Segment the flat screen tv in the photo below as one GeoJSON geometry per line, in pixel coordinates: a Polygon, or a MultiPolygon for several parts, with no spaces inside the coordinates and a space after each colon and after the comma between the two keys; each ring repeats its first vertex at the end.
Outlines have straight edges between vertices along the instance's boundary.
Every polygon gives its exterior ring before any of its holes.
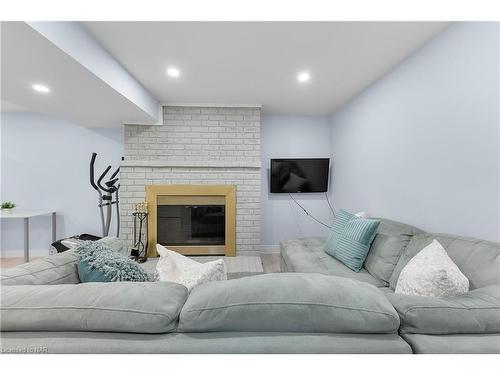
{"type": "Polygon", "coordinates": [[[315,193],[328,191],[329,171],[329,158],[302,158],[300,159],[271,159],[270,184],[270,193],[315,193]]]}

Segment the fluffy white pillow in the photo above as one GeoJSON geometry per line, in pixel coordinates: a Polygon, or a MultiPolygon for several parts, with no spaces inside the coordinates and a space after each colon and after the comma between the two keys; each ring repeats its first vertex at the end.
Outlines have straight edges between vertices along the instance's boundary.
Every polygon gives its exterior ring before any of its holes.
{"type": "Polygon", "coordinates": [[[401,272],[396,286],[395,293],[411,295],[437,297],[449,297],[464,293],[469,291],[469,281],[466,277],[448,255],[446,251],[437,240],[432,240],[434,241],[423,249],[408,262],[401,272]]]}
{"type": "Polygon", "coordinates": [[[197,285],[203,284],[212,281],[223,280],[227,280],[227,272],[225,262],[221,259],[205,263],[199,263],[174,251],[169,250],[161,245],[157,244],[156,249],[160,256],[156,268],[159,281],[167,281],[181,284],[187,287],[189,291],[197,285]]]}
{"type": "MultiPolygon", "coordinates": [[[[108,236],[100,239],[95,242],[101,243],[105,245],[113,250],[122,254],[127,257],[130,255],[128,250],[121,239],[116,237],[108,236]]],[[[80,245],[84,241],[79,239],[73,238],[66,238],[68,239],[61,240],[61,244],[65,246],[70,249],[74,249],[80,245]]]]}

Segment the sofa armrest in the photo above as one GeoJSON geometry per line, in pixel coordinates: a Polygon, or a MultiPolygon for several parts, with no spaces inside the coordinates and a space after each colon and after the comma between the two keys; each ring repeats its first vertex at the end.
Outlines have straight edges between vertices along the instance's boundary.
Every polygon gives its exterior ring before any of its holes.
{"type": "Polygon", "coordinates": [[[76,284],[80,282],[77,269],[77,264],[78,258],[73,249],[67,251],[39,259],[10,268],[2,269],[2,273],[0,277],[0,282],[2,286],[7,285],[28,285],[63,284],[76,284]]]}
{"type": "Polygon", "coordinates": [[[146,333],[162,333],[175,330],[180,312],[188,294],[187,289],[182,285],[165,282],[149,283],[117,282],[115,283],[95,283],[52,285],[29,285],[3,286],[1,292],[1,314],[0,321],[1,331],[92,331],[146,333]]]}
{"type": "Polygon", "coordinates": [[[500,284],[477,289],[454,297],[444,298],[413,296],[398,294],[391,294],[386,296],[399,314],[401,322],[400,333],[434,334],[467,334],[500,333],[500,284]]]}

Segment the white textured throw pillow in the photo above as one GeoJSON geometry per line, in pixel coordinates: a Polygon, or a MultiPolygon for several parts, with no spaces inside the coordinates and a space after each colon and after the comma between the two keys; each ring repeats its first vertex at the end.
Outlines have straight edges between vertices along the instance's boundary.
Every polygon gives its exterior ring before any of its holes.
{"type": "Polygon", "coordinates": [[[464,293],[469,291],[469,281],[466,277],[448,255],[446,251],[437,240],[432,240],[434,241],[423,249],[408,262],[401,272],[396,286],[395,293],[411,295],[437,297],[449,297],[464,293]]]}
{"type": "Polygon", "coordinates": [[[156,267],[159,281],[167,281],[181,284],[187,287],[189,291],[196,286],[202,284],[212,281],[223,280],[227,280],[227,274],[225,262],[221,259],[205,263],[199,263],[174,251],[169,250],[161,245],[157,244],[156,249],[160,257],[156,267]]]}

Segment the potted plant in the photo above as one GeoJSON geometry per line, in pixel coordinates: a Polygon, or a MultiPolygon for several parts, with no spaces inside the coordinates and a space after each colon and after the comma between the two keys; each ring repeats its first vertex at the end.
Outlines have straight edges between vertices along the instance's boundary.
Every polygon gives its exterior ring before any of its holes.
{"type": "Polygon", "coordinates": [[[2,211],[6,212],[10,212],[12,208],[14,208],[16,206],[13,202],[7,201],[6,202],[2,202],[1,207],[2,211]]]}

